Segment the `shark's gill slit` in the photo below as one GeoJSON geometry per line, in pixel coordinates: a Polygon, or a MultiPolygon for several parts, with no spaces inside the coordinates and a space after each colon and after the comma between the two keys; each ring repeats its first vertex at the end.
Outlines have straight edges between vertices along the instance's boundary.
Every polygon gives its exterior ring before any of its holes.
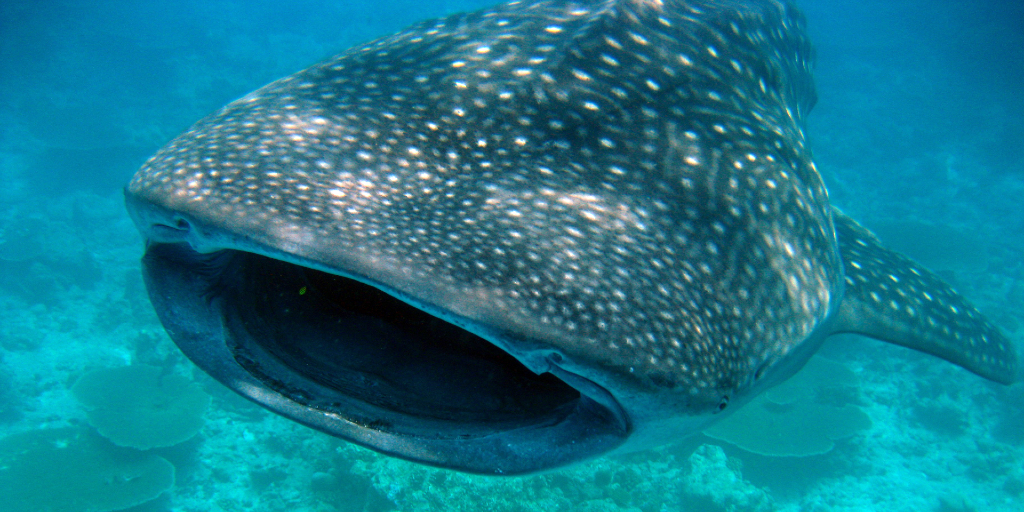
{"type": "MultiPolygon", "coordinates": [[[[488,425],[497,430],[557,421],[569,413],[580,398],[580,393],[551,374],[535,374],[509,354],[476,335],[403,302],[375,288],[355,280],[248,253],[238,253],[233,257],[234,275],[221,283],[226,318],[239,354],[253,354],[256,347],[242,345],[254,343],[284,366],[316,383],[385,413],[384,423],[399,431],[409,427],[401,425],[402,418],[429,418],[436,421],[488,425]]],[[[286,395],[297,390],[276,389],[286,395]]]]}

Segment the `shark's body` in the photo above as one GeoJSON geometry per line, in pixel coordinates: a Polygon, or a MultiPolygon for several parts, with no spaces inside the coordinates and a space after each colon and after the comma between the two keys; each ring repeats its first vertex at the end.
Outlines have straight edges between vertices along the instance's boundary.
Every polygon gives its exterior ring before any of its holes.
{"type": "Polygon", "coordinates": [[[199,122],[148,161],[127,187],[128,209],[148,242],[145,270],[150,295],[169,334],[196,363],[224,383],[268,408],[319,429],[397,456],[466,471],[509,474],[541,470],[617,449],[644,447],[690,435],[796,371],[832,332],[859,332],[933,353],[1001,383],[1015,379],[1017,359],[1011,343],[941,281],[905,258],[882,248],[871,235],[831,207],[800,128],[815,99],[802,17],[786,2],[714,0],[607,0],[523,2],[425,23],[272,83],[199,122]]]}

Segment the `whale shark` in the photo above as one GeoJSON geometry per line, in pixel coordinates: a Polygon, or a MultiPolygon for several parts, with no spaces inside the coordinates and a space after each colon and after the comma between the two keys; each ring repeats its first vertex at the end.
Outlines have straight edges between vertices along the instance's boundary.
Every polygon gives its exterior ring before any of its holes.
{"type": "Polygon", "coordinates": [[[804,121],[817,99],[812,76],[813,52],[798,8],[783,0],[530,0],[424,22],[362,45],[257,90],[201,120],[149,158],[125,188],[127,209],[146,243],[142,269],[151,302],[170,337],[196,365],[231,389],[282,416],[391,456],[467,472],[510,475],[541,471],[605,454],[640,450],[695,434],[798,371],[832,333],[856,333],[930,353],[1001,384],[1017,381],[1019,360],[1013,343],[949,285],[910,259],[885,248],[876,237],[832,205],[807,143],[804,121]]]}

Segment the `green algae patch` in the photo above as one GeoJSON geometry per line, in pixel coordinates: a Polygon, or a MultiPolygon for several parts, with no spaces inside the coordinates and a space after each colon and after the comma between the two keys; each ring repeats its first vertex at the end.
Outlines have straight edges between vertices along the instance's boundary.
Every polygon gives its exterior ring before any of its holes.
{"type": "Polygon", "coordinates": [[[197,434],[204,424],[203,415],[210,404],[210,397],[201,390],[199,385],[180,375],[162,373],[160,368],[146,365],[135,365],[124,367],[97,370],[82,376],[70,390],[87,409],[87,421],[102,435],[120,446],[143,449],[172,446],[184,442],[197,434]]]}
{"type": "Polygon", "coordinates": [[[6,512],[105,512],[129,508],[151,500],[174,486],[175,468],[166,460],[153,454],[116,446],[86,429],[61,428],[31,431],[0,439],[0,499],[6,512]]]}
{"type": "Polygon", "coordinates": [[[746,451],[765,456],[803,457],[827,453],[834,447],[835,441],[850,437],[871,427],[870,418],[855,405],[847,402],[855,401],[856,375],[841,364],[818,357],[811,359],[803,370],[789,380],[764,393],[729,417],[703,432],[708,436],[732,444],[746,451]]]}

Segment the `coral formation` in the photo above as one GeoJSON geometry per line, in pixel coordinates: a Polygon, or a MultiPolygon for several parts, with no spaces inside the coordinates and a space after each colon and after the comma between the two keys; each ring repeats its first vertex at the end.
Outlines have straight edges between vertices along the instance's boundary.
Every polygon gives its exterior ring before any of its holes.
{"type": "Polygon", "coordinates": [[[6,512],[106,512],[135,506],[151,500],[174,486],[175,468],[162,457],[131,449],[118,447],[86,430],[73,428],[62,428],[30,431],[0,439],[0,495],[6,512]]]}
{"type": "Polygon", "coordinates": [[[16,389],[14,380],[12,376],[15,373],[9,369],[3,360],[3,353],[0,351],[0,424],[9,423],[16,421],[22,417],[23,399],[19,394],[16,389]]]}
{"type": "Polygon", "coordinates": [[[1012,386],[997,389],[996,393],[1002,405],[999,409],[997,420],[992,430],[992,437],[1001,442],[1013,445],[1024,445],[1024,407],[1020,406],[1024,403],[1024,384],[1018,383],[1012,386]]]}
{"type": "Polygon", "coordinates": [[[681,450],[654,450],[616,457],[597,459],[549,473],[520,477],[499,478],[472,475],[426,467],[391,458],[383,458],[352,446],[341,446],[322,472],[311,474],[308,486],[318,500],[340,511],[383,512],[396,509],[409,512],[452,511],[521,512],[525,510],[649,512],[664,511],[715,512],[779,510],[778,504],[768,492],[745,479],[741,473],[739,459],[729,458],[719,446],[705,445],[681,450]]]}
{"type": "Polygon", "coordinates": [[[0,290],[7,291],[34,303],[53,304],[71,288],[91,289],[101,280],[102,272],[94,255],[86,248],[74,227],[66,223],[46,218],[24,206],[18,206],[0,214],[0,290]]]}
{"type": "Polygon", "coordinates": [[[210,397],[203,392],[198,385],[179,375],[162,373],[161,368],[145,365],[123,367],[97,370],[82,376],[70,390],[87,409],[88,422],[102,435],[118,445],[141,449],[172,446],[188,440],[199,432],[204,422],[203,416],[210,402],[210,397]]]}
{"type": "Polygon", "coordinates": [[[820,357],[811,359],[803,370],[786,382],[766,392],[732,415],[704,432],[707,436],[731,443],[747,451],[766,456],[788,456],[799,457],[826,453],[833,448],[836,440],[847,438],[871,426],[870,418],[855,405],[849,403],[853,394],[850,390],[856,382],[855,375],[842,365],[820,357]]]}
{"type": "Polygon", "coordinates": [[[684,487],[688,494],[704,498],[714,504],[713,509],[729,511],[770,511],[775,509],[774,502],[768,493],[744,480],[739,472],[727,457],[721,447],[710,445],[702,445],[689,457],[690,471],[684,482],[684,487]]]}

